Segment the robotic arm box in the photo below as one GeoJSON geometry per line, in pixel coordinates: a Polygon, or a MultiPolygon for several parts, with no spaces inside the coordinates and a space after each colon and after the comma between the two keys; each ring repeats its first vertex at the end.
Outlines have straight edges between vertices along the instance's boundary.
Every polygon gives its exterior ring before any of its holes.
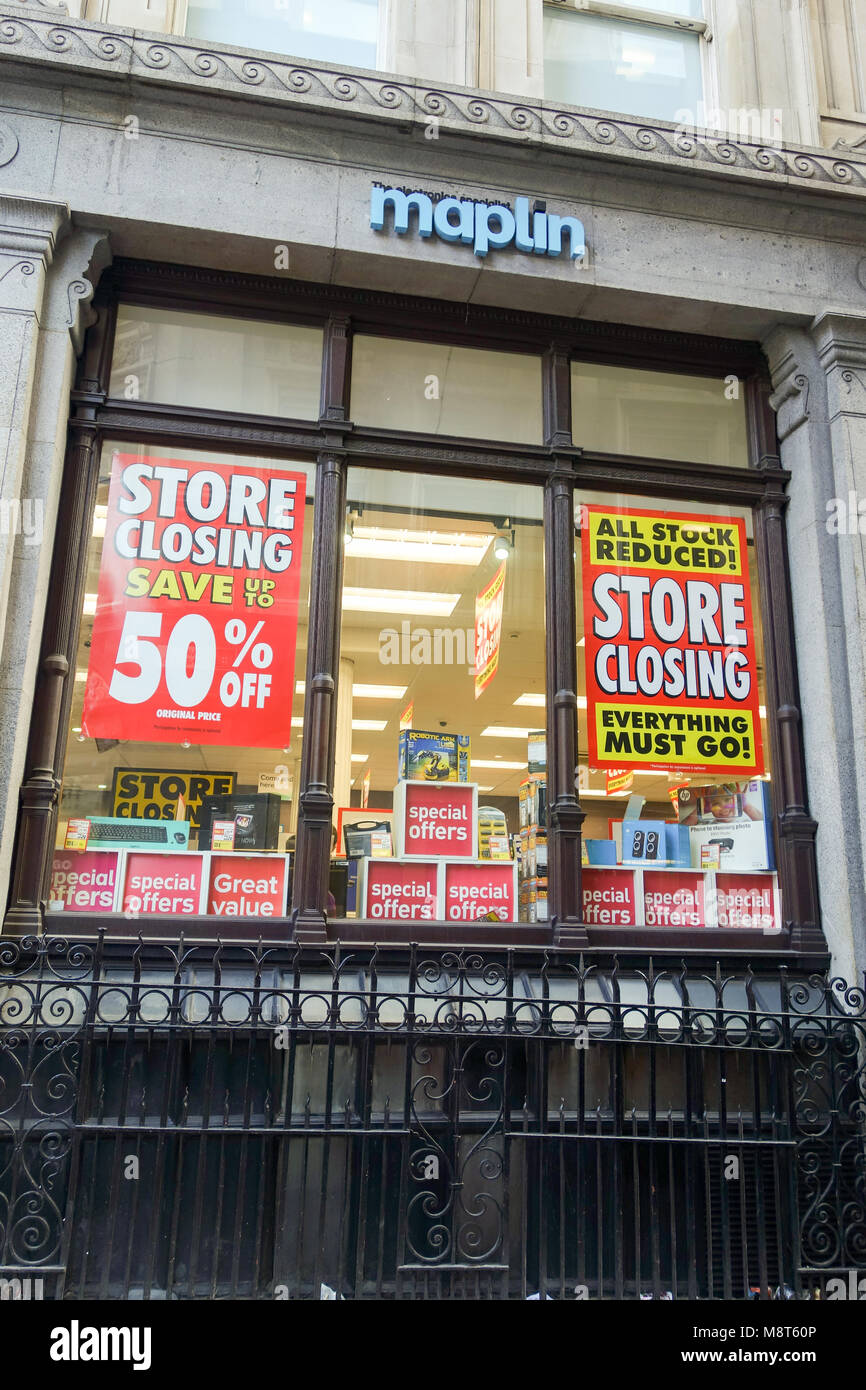
{"type": "Polygon", "coordinates": [[[470,777],[470,740],[468,735],[441,734],[417,730],[402,730],[399,736],[398,755],[398,779],[427,782],[468,782],[470,777]]]}

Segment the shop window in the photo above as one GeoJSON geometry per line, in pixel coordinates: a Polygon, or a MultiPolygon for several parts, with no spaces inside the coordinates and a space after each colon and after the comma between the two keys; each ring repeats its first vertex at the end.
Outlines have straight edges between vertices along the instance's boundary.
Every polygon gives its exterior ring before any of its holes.
{"type": "Polygon", "coordinates": [[[759,586],[750,510],[581,491],[574,511],[578,560],[579,796],[584,811],[583,911],[588,925],[659,928],[740,927],[773,934],[782,922],[774,855],[772,792],[759,586]]]}
{"type": "Polygon", "coordinates": [[[287,418],[318,419],[319,409],[323,332],[320,328],[123,305],[119,307],[109,391],[112,397],[287,418]]]}
{"type": "Polygon", "coordinates": [[[706,377],[578,362],[572,364],[573,441],[585,449],[643,457],[748,468],[749,464],[745,396],[742,384],[736,376],[706,377]]]}
{"type": "Polygon", "coordinates": [[[543,442],[541,358],[525,355],[359,335],[353,341],[351,415],[356,423],[386,428],[532,444],[543,442]]]}
{"type": "Polygon", "coordinates": [[[616,7],[599,0],[559,0],[544,6],[545,99],[593,109],[695,124],[702,99],[701,33],[707,28],[703,20],[703,0],[659,0],[659,4],[648,4],[643,0],[620,0],[616,7]],[[634,18],[623,16],[622,10],[634,11],[634,18]]]}
{"type": "MultiPolygon", "coordinates": [[[[517,862],[530,837],[521,837],[521,804],[532,769],[545,767],[545,641],[542,489],[528,486],[350,468],[348,481],[335,784],[336,821],[339,828],[335,869],[342,865],[349,885],[345,912],[385,923],[544,920],[547,908],[546,860],[531,899],[517,862]]],[[[540,867],[547,848],[541,835],[532,846],[540,867]]]]}
{"type": "Polygon", "coordinates": [[[289,897],[299,788],[313,513],[313,468],[310,464],[123,444],[104,447],[87,554],[86,583],[72,698],[49,907],[52,914],[122,912],[128,917],[166,917],[175,936],[185,918],[202,913],[230,917],[284,917],[289,897]]]}
{"type": "Polygon", "coordinates": [[[208,0],[188,0],[185,32],[188,36],[314,60],[365,68],[376,68],[379,0],[208,0]]]}

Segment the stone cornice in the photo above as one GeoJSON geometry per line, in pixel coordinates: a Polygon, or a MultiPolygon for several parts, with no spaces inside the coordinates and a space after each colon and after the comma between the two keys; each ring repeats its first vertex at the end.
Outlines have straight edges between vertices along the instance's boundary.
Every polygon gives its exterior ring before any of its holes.
{"type": "Polygon", "coordinates": [[[157,89],[210,92],[226,97],[243,98],[321,114],[349,114],[404,130],[480,137],[546,152],[600,157],[613,162],[689,173],[701,171],[757,187],[866,196],[866,152],[784,147],[738,141],[661,122],[650,122],[448,85],[432,85],[342,67],[292,61],[275,55],[73,19],[41,0],[0,6],[0,57],[45,69],[145,83],[157,89]]]}
{"type": "Polygon", "coordinates": [[[58,242],[68,229],[70,212],[67,204],[56,200],[46,200],[21,194],[0,194],[0,251],[7,253],[19,253],[38,258],[50,265],[58,242]]]}
{"type": "Polygon", "coordinates": [[[777,434],[780,444],[811,419],[810,402],[810,375],[814,360],[814,346],[806,330],[785,325],[775,329],[764,343],[773,389],[770,399],[770,406],[777,415],[777,434]]]}
{"type": "Polygon", "coordinates": [[[816,343],[819,357],[826,371],[836,366],[866,368],[866,314],[856,315],[841,311],[830,310],[820,315],[812,325],[812,334],[816,343]]]}

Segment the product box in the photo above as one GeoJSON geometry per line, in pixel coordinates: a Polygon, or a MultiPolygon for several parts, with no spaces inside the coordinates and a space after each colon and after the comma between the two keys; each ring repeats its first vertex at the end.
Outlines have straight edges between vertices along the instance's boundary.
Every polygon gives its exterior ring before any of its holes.
{"type": "Polygon", "coordinates": [[[506,818],[504,813],[500,808],[478,805],[478,856],[483,859],[510,860],[512,856],[506,818]]]}
{"type": "Polygon", "coordinates": [[[530,923],[543,922],[548,920],[548,881],[546,877],[533,877],[528,879],[520,886],[520,920],[530,923]]]}
{"type": "Polygon", "coordinates": [[[521,850],[521,874],[526,877],[541,876],[546,876],[548,864],[548,848],[546,831],[539,830],[534,827],[527,827],[520,832],[521,850]]]}
{"type": "Polygon", "coordinates": [[[115,817],[90,817],[87,848],[92,849],[165,850],[177,851],[188,849],[190,826],[186,820],[163,820],[119,816],[115,817]]]}
{"type": "Polygon", "coordinates": [[[691,866],[691,859],[690,840],[688,827],[665,822],[666,861],[669,866],[687,868],[691,866]]]}
{"type": "Polygon", "coordinates": [[[546,730],[534,731],[529,733],[527,754],[528,762],[528,769],[530,773],[545,773],[547,765],[546,730]]]}
{"type": "Polygon", "coordinates": [[[702,870],[714,870],[718,871],[720,868],[720,847],[717,842],[716,844],[702,844],[700,848],[701,854],[701,864],[700,866],[702,870]]]}
{"type": "Polygon", "coordinates": [[[214,851],[234,851],[236,828],[235,819],[227,820],[213,819],[211,823],[211,834],[210,849],[214,851]]]}
{"type": "Polygon", "coordinates": [[[519,788],[519,823],[520,827],[531,826],[546,827],[547,795],[546,774],[536,774],[524,781],[519,788]]]}
{"type": "Polygon", "coordinates": [[[519,920],[526,923],[529,919],[529,885],[528,880],[524,880],[519,886],[519,920]]]}
{"type": "Polygon", "coordinates": [[[254,793],[256,794],[208,797],[202,802],[198,843],[200,849],[211,849],[214,823],[220,821],[234,821],[234,851],[275,850],[278,844],[282,801],[279,795],[271,793],[254,793]]]}
{"type": "Polygon", "coordinates": [[[615,866],[617,862],[615,841],[611,840],[584,839],[583,844],[587,851],[586,861],[589,866],[615,866]]]}
{"type": "Polygon", "coordinates": [[[398,778],[402,780],[421,781],[429,783],[454,782],[468,782],[470,778],[470,736],[438,733],[411,729],[400,731],[398,747],[398,778]]]}
{"type": "Polygon", "coordinates": [[[691,867],[700,868],[702,846],[718,846],[720,868],[724,871],[774,869],[771,804],[769,786],[764,780],[738,781],[715,785],[680,787],[678,794],[678,823],[688,828],[691,867]]]}
{"type": "Polygon", "coordinates": [[[666,830],[665,822],[646,820],[624,820],[622,827],[622,864],[628,866],[652,866],[663,865],[667,863],[666,830]]]}
{"type": "Polygon", "coordinates": [[[546,922],[548,918],[548,890],[546,880],[534,880],[535,886],[530,888],[528,911],[528,922],[546,922]]]}

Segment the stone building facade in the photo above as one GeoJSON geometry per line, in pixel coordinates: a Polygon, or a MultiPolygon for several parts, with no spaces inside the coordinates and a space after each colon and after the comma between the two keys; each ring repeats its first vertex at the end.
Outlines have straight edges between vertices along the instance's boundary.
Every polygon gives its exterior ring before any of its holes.
{"type": "MultiPolygon", "coordinates": [[[[184,36],[184,6],[101,0],[62,8],[30,0],[1,6],[0,41],[0,432],[3,452],[2,500],[8,520],[0,537],[0,870],[4,891],[29,843],[16,830],[22,797],[36,815],[49,815],[58,759],[27,752],[35,695],[60,701],[69,663],[41,646],[55,543],[69,501],[61,491],[71,391],[101,278],[117,261],[195,267],[215,276],[262,277],[502,311],[629,327],[651,357],[659,333],[694,335],[760,345],[767,363],[781,468],[791,474],[778,515],[787,537],[793,640],[776,640],[797,678],[800,703],[777,709],[781,738],[803,739],[806,798],[788,797],[786,833],[794,846],[815,834],[821,923],[836,969],[851,980],[866,966],[866,581],[861,503],[866,485],[866,0],[710,0],[699,24],[704,108],[718,113],[724,129],[688,128],[687,121],[587,109],[545,98],[545,17],[552,8],[536,0],[446,0],[436,5],[383,0],[378,18],[377,71],[184,36]],[[500,203],[524,192],[584,224],[588,250],[581,260],[499,253],[480,260],[463,246],[376,233],[369,224],[370,186],[378,182],[500,203]],[[743,137],[743,121],[767,122],[774,136],[743,137]],[[844,525],[827,525],[844,502],[844,525]]],[[[776,439],[764,438],[764,465],[776,468],[776,439]]],[[[86,420],[87,390],[78,379],[78,425],[86,420]]],[[[600,6],[608,20],[631,7],[600,6]]]]}

